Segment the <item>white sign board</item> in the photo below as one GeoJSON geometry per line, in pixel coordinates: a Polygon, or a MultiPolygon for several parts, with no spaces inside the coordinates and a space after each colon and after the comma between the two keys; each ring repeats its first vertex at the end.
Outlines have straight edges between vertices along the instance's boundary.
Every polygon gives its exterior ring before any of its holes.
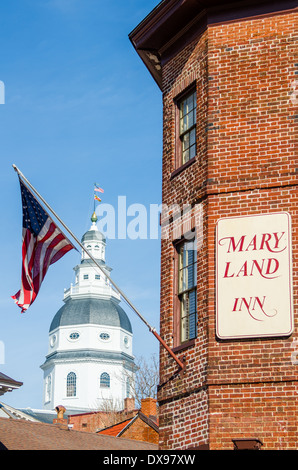
{"type": "Polygon", "coordinates": [[[287,212],[252,216],[224,218],[218,220],[216,234],[216,334],[221,339],[285,336],[291,335],[293,328],[292,271],[291,231],[291,218],[287,212]]]}

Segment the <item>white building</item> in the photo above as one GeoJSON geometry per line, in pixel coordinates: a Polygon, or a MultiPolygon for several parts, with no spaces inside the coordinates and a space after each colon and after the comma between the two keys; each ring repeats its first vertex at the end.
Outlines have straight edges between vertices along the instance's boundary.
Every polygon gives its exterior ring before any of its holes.
{"type": "MultiPolygon", "coordinates": [[[[125,312],[120,306],[120,298],[118,294],[112,287],[106,277],[86,253],[82,250],[81,263],[75,267],[75,284],[64,292],[64,304],[55,315],[50,327],[48,352],[45,363],[41,366],[44,372],[44,409],[52,410],[59,405],[63,405],[67,410],[84,411],[106,409],[110,406],[114,409],[123,409],[124,405],[123,400],[131,395],[131,386],[134,376],[134,357],[132,351],[132,343],[133,337],[131,324],[125,312]]],[[[104,272],[108,273],[112,270],[105,264],[105,253],[106,241],[103,234],[96,227],[97,218],[94,212],[92,219],[92,226],[84,235],[81,242],[103,268],[104,272]]]]}

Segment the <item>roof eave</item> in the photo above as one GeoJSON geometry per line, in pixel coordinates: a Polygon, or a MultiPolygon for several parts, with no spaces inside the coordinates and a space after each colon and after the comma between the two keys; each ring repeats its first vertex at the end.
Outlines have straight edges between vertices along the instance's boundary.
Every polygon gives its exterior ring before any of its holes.
{"type": "Polygon", "coordinates": [[[172,29],[169,24],[165,27],[166,22],[171,22],[171,19],[182,3],[185,3],[185,0],[162,0],[136,27],[129,35],[129,38],[133,46],[143,62],[160,88],[162,85],[161,62],[161,58],[159,52],[167,41],[168,36],[172,34],[172,29]]]}
{"type": "Polygon", "coordinates": [[[276,12],[291,10],[297,8],[295,0],[244,0],[240,1],[232,0],[228,1],[224,0],[162,0],[128,36],[138,54],[158,85],[162,90],[162,67],[177,51],[182,46],[193,39],[211,24],[214,24],[262,15],[272,14],[276,12]]]}
{"type": "Polygon", "coordinates": [[[0,388],[1,386],[3,387],[18,388],[22,386],[23,384],[23,382],[17,381],[9,377],[4,374],[0,373],[0,388]]]}

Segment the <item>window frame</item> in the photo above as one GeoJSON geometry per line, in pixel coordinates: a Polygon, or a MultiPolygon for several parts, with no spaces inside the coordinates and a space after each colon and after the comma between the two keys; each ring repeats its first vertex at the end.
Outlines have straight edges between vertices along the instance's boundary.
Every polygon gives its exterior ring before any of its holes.
{"type": "MultiPolygon", "coordinates": [[[[186,267],[182,268],[179,266],[180,250],[186,243],[194,241],[196,244],[196,238],[195,233],[192,239],[184,238],[174,243],[174,300],[173,304],[174,308],[173,315],[173,330],[174,350],[177,351],[193,345],[197,336],[197,323],[198,319],[197,298],[197,244],[195,252],[196,254],[196,259],[194,263],[194,284],[192,287],[179,291],[179,278],[181,270],[186,269],[186,267]],[[195,292],[195,306],[194,319],[195,333],[193,337],[188,336],[185,340],[182,340],[182,300],[183,296],[191,292],[195,292]]],[[[191,314],[188,314],[188,319],[191,314]]]]}
{"type": "Polygon", "coordinates": [[[175,168],[172,177],[174,176],[185,168],[186,168],[194,162],[197,154],[197,95],[196,84],[194,83],[191,85],[181,93],[174,99],[175,107],[175,168]],[[194,111],[195,121],[193,125],[189,128],[181,133],[180,130],[180,124],[181,120],[180,113],[181,105],[188,98],[194,94],[195,98],[194,100],[195,104],[194,111]],[[191,130],[194,130],[195,134],[195,152],[194,156],[183,162],[183,143],[181,137],[185,136],[186,134],[190,134],[191,130]]]}
{"type": "Polygon", "coordinates": [[[66,383],[66,397],[69,398],[75,398],[77,395],[77,376],[75,372],[72,371],[67,374],[66,383]]]}
{"type": "Polygon", "coordinates": [[[109,373],[107,372],[102,372],[100,375],[100,389],[110,389],[111,385],[111,378],[109,373]]]}

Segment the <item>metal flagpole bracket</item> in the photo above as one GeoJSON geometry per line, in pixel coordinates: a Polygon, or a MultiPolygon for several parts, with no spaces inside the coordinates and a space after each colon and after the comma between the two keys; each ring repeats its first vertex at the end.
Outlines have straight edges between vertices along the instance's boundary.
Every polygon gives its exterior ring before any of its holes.
{"type": "Polygon", "coordinates": [[[185,362],[185,358],[183,358],[183,362],[178,358],[172,350],[165,342],[155,330],[156,329],[152,329],[152,332],[153,334],[167,351],[170,355],[176,362],[179,366],[182,372],[185,372],[186,363],[185,362]]]}
{"type": "Polygon", "coordinates": [[[92,255],[83,245],[80,241],[65,224],[61,219],[55,212],[51,207],[31,184],[14,163],[13,168],[18,174],[28,185],[32,190],[39,198],[51,212],[81,248],[90,258],[100,270],[105,277],[109,280],[112,285],[122,298],[140,318],[153,334],[156,338],[167,351],[180,367],[180,371],[185,371],[186,364],[185,363],[185,359],[183,362],[176,356],[172,350],[164,341],[156,331],[145,319],[136,308],[123,292],[103,269],[92,255]]]}

